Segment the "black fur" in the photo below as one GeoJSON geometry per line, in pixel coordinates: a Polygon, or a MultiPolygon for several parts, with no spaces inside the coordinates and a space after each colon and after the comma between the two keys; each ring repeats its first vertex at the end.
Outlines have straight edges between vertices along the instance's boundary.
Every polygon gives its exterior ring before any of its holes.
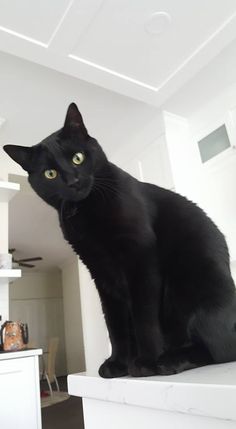
{"type": "Polygon", "coordinates": [[[112,356],[101,365],[99,372],[102,377],[116,377],[128,374],[135,376],[146,376],[156,374],[171,374],[199,366],[236,360],[236,314],[235,287],[230,273],[228,249],[224,237],[214,224],[198,206],[177,194],[154,185],[140,182],[108,161],[97,141],[88,135],[81,116],[75,104],[70,104],[64,127],[33,147],[25,148],[8,145],[4,147],[5,151],[29,173],[29,181],[36,193],[58,211],[61,227],[65,238],[89,269],[98,289],[112,345],[112,356]],[[81,165],[73,165],[72,158],[76,152],[84,153],[85,159],[81,165]],[[59,174],[54,180],[46,179],[44,173],[46,169],[55,169],[59,174]]]}

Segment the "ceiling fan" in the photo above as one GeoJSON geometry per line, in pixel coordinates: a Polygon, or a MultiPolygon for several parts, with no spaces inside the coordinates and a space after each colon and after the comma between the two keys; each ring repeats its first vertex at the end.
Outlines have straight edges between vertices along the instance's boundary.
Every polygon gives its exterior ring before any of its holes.
{"type": "Polygon", "coordinates": [[[20,266],[30,268],[32,268],[36,266],[32,264],[28,264],[28,262],[38,261],[43,259],[43,258],[38,256],[38,257],[27,258],[21,259],[15,259],[13,255],[13,253],[17,250],[13,248],[11,249],[9,249],[9,253],[12,254],[12,261],[13,263],[17,263],[20,266]]]}

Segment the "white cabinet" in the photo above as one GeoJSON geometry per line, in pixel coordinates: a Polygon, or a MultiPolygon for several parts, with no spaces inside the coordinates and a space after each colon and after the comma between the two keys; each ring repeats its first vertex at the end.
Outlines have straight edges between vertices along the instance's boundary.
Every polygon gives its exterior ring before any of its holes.
{"type": "Polygon", "coordinates": [[[0,181],[0,202],[9,202],[12,197],[20,190],[20,185],[16,183],[13,183],[5,181],[0,181]]]}
{"type": "Polygon", "coordinates": [[[4,353],[0,353],[0,425],[1,429],[41,429],[41,417],[40,396],[39,381],[38,356],[43,352],[40,350],[28,350],[23,351],[4,353]]]}
{"type": "Polygon", "coordinates": [[[0,269],[0,286],[1,284],[2,283],[6,283],[4,282],[12,281],[16,279],[21,277],[21,270],[19,269],[0,269]]]}

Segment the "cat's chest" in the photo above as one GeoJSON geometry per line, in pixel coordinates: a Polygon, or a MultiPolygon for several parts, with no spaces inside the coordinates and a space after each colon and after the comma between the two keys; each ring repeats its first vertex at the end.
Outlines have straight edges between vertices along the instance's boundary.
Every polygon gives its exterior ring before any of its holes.
{"type": "Polygon", "coordinates": [[[90,213],[82,211],[82,210],[71,216],[66,216],[60,219],[61,226],[64,234],[67,239],[71,242],[71,241],[79,243],[95,241],[102,242],[113,239],[121,233],[125,228],[125,224],[124,220],[120,218],[116,213],[111,213],[109,217],[109,215],[98,215],[91,212],[90,213]]]}
{"type": "Polygon", "coordinates": [[[140,232],[139,231],[137,219],[136,220],[122,213],[118,210],[111,211],[108,213],[97,214],[92,212],[90,213],[81,210],[74,215],[61,219],[61,226],[65,237],[74,248],[75,246],[78,252],[85,247],[95,248],[99,249],[101,247],[109,251],[115,248],[122,251],[128,241],[136,240],[140,232]]]}

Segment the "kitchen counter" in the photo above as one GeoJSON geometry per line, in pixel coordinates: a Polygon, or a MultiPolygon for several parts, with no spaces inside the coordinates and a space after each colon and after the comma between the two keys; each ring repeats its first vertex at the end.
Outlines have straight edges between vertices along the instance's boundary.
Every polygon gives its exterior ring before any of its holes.
{"type": "Polygon", "coordinates": [[[3,360],[20,358],[32,356],[38,356],[42,354],[42,349],[23,349],[25,350],[13,351],[6,351],[0,350],[0,361],[3,360]]]}
{"type": "Polygon", "coordinates": [[[135,378],[127,377],[115,379],[103,379],[96,375],[83,373],[70,375],[68,379],[68,390],[71,395],[80,396],[84,399],[85,429],[100,428],[105,429],[111,427],[115,429],[120,427],[124,429],[133,427],[145,429],[157,428],[157,422],[162,423],[164,428],[207,428],[236,428],[236,408],[235,404],[236,394],[236,362],[224,364],[208,366],[188,371],[172,376],[159,376],[143,378],[135,378]]]}

